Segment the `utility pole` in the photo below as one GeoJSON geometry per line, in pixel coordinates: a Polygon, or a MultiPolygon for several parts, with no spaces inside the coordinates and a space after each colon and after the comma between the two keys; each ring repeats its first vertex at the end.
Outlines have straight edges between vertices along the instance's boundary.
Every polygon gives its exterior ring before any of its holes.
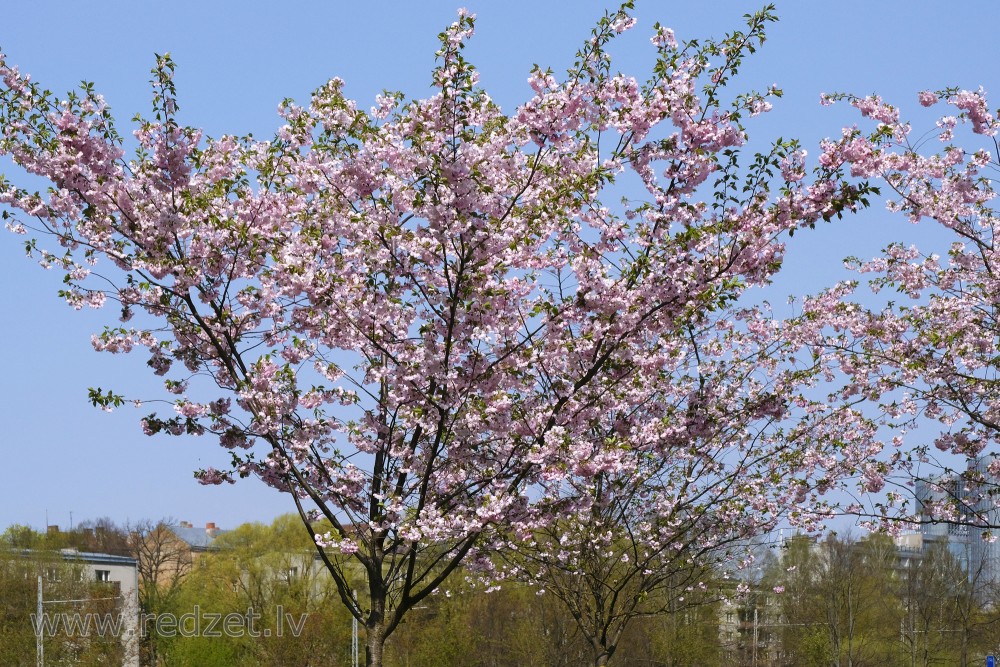
{"type": "Polygon", "coordinates": [[[44,667],[44,658],[43,635],[44,628],[43,619],[43,580],[40,574],[37,580],[37,592],[36,625],[35,629],[36,639],[36,667],[44,667]]]}
{"type": "MultiPolygon", "coordinates": [[[[352,663],[353,667],[358,667],[359,663],[358,625],[358,620],[356,616],[352,615],[352,642],[351,649],[352,663]]],[[[357,598],[356,591],[352,591],[352,595],[357,606],[357,598]]]]}
{"type": "Polygon", "coordinates": [[[758,635],[758,613],[757,602],[755,598],[753,613],[753,639],[752,662],[753,667],[757,666],[758,635]]]}

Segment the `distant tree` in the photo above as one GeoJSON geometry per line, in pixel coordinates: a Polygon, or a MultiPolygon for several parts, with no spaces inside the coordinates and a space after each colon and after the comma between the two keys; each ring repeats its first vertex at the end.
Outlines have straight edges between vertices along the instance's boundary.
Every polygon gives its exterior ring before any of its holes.
{"type": "MultiPolygon", "coordinates": [[[[123,609],[116,588],[82,577],[82,565],[64,559],[62,553],[36,549],[29,553],[19,549],[12,551],[0,549],[0,665],[27,666],[36,664],[36,627],[42,627],[42,642],[47,665],[69,664],[90,667],[123,663],[125,650],[119,636],[114,633],[99,634],[94,624],[88,629],[81,625],[64,625],[62,614],[78,615],[81,622],[89,613],[113,622],[123,609]],[[34,625],[43,621],[36,616],[39,577],[42,577],[43,599],[50,601],[42,611],[49,616],[49,625],[34,625]]],[[[26,535],[22,529],[17,534],[26,535]]]]}
{"type": "Polygon", "coordinates": [[[963,628],[978,615],[981,606],[976,602],[968,572],[949,550],[948,545],[941,542],[933,542],[919,556],[908,559],[906,570],[902,572],[899,595],[902,605],[903,619],[900,626],[900,638],[910,656],[910,664],[924,667],[935,664],[952,664],[964,666],[968,664],[969,633],[963,628]]]}
{"type": "MultiPolygon", "coordinates": [[[[140,611],[152,618],[169,609],[171,601],[178,593],[182,584],[192,569],[192,557],[190,547],[174,534],[170,527],[174,525],[173,519],[166,518],[155,521],[146,519],[130,523],[123,529],[129,555],[136,559],[138,574],[138,592],[140,611]]],[[[141,638],[142,661],[146,664],[157,666],[159,653],[157,645],[158,637],[156,623],[147,623],[141,638]]]]}
{"type": "Polygon", "coordinates": [[[552,667],[574,667],[588,662],[591,647],[562,603],[551,595],[539,595],[530,587],[508,581],[497,590],[486,592],[482,586],[454,582],[455,586],[432,597],[403,624],[387,645],[387,657],[392,663],[417,667],[520,667],[524,665],[544,665],[552,667]]]}
{"type": "Polygon", "coordinates": [[[823,578],[822,560],[819,547],[813,538],[802,535],[798,535],[784,542],[781,553],[769,563],[762,582],[762,586],[782,591],[774,598],[780,612],[779,627],[775,628],[775,636],[780,647],[779,664],[783,666],[828,667],[833,662],[833,651],[827,626],[827,621],[819,611],[824,601],[820,599],[819,586],[823,578]]]}
{"type": "Polygon", "coordinates": [[[178,617],[188,614],[217,614],[242,619],[233,632],[214,637],[183,636],[179,633],[158,638],[155,649],[165,664],[230,664],[272,666],[307,664],[339,664],[349,656],[351,620],[347,610],[333,603],[337,595],[335,586],[328,576],[297,516],[287,515],[275,520],[271,525],[245,524],[219,535],[213,544],[212,552],[197,560],[181,579],[171,582],[170,598],[160,598],[160,609],[178,617]]]}
{"type": "Polygon", "coordinates": [[[175,523],[172,519],[166,518],[155,521],[141,520],[130,524],[126,527],[129,553],[137,560],[141,598],[151,601],[170,597],[176,590],[190,572],[192,567],[191,548],[171,530],[175,523]]]}
{"type": "Polygon", "coordinates": [[[28,526],[19,524],[14,524],[6,528],[0,538],[0,542],[5,548],[16,549],[32,549],[41,545],[43,541],[44,536],[28,526]]]}
{"type": "MultiPolygon", "coordinates": [[[[724,664],[720,636],[720,623],[721,603],[718,599],[716,590],[709,591],[691,590],[678,587],[668,594],[673,598],[660,614],[646,618],[639,626],[649,640],[651,652],[647,659],[653,664],[660,663],[668,667],[697,667],[703,665],[724,664]]],[[[634,664],[629,659],[631,644],[627,635],[622,650],[623,664],[634,664]]],[[[712,580],[702,575],[702,579],[712,580]]]]}
{"type": "Polygon", "coordinates": [[[132,555],[132,548],[130,544],[127,527],[121,527],[108,517],[103,517],[95,520],[86,520],[79,523],[69,534],[69,540],[72,545],[82,551],[86,551],[116,555],[132,555]]]}
{"type": "Polygon", "coordinates": [[[859,667],[866,664],[893,664],[894,656],[900,654],[901,606],[897,593],[896,550],[891,538],[873,533],[861,539],[831,535],[818,542],[805,537],[797,537],[788,541],[781,559],[772,564],[764,580],[765,584],[782,591],[773,597],[782,612],[776,630],[780,640],[782,665],[833,665],[837,667],[859,667]]]}
{"type": "MultiPolygon", "coordinates": [[[[0,663],[7,665],[30,665],[35,657],[35,635],[30,616],[35,611],[37,598],[36,577],[37,570],[33,563],[13,556],[0,550],[0,632],[0,663]]],[[[12,529],[8,529],[4,534],[5,542],[12,529]]],[[[23,531],[17,531],[22,538],[26,535],[23,531]]],[[[25,528],[20,525],[12,528],[25,528]]]]}
{"type": "Polygon", "coordinates": [[[994,580],[988,552],[974,550],[960,544],[957,554],[942,544],[936,544],[928,553],[931,566],[925,576],[933,578],[928,587],[920,590],[921,598],[926,589],[938,588],[944,595],[937,603],[945,608],[936,608],[935,601],[925,600],[923,605],[929,608],[928,627],[936,624],[942,634],[948,635],[939,642],[952,651],[951,656],[954,663],[963,667],[975,665],[983,655],[998,653],[997,631],[1000,627],[1000,584],[994,580]]]}

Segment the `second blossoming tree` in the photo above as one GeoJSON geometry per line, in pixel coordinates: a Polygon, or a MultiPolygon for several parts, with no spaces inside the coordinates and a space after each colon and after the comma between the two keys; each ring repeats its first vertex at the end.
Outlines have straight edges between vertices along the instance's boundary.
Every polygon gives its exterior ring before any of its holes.
{"type": "Polygon", "coordinates": [[[846,282],[804,303],[804,319],[814,322],[814,338],[849,380],[842,395],[863,396],[893,431],[896,448],[892,463],[870,477],[867,486],[873,493],[887,489],[886,502],[875,510],[877,518],[891,521],[903,515],[916,520],[965,524],[980,532],[996,530],[997,482],[1000,477],[1000,461],[995,452],[1000,439],[1000,374],[998,304],[1000,293],[995,177],[1000,161],[996,139],[1000,126],[982,91],[951,89],[918,94],[919,105],[935,110],[948,106],[931,131],[914,131],[914,124],[901,119],[900,110],[877,97],[829,96],[828,101],[845,100],[857,108],[873,127],[867,132],[857,127],[846,128],[840,140],[828,143],[821,159],[829,168],[849,167],[853,176],[881,182],[890,195],[889,210],[929,229],[922,247],[895,242],[872,260],[849,259],[848,265],[867,277],[871,293],[860,304],[852,300],[859,283],[846,282]],[[920,508],[908,506],[915,486],[920,487],[920,508]],[[876,309],[867,305],[880,296],[885,303],[876,309]]]}

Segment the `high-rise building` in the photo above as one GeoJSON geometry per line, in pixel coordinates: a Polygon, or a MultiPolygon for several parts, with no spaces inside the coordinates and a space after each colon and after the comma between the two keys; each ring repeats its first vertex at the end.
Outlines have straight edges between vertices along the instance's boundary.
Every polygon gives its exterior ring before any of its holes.
{"type": "Polygon", "coordinates": [[[970,580],[979,592],[988,586],[1000,583],[1000,522],[1000,495],[1000,478],[990,473],[990,466],[1000,454],[991,454],[970,461],[964,474],[955,473],[916,481],[915,494],[920,510],[920,530],[925,548],[936,541],[946,543],[949,550],[968,572],[970,580]]]}

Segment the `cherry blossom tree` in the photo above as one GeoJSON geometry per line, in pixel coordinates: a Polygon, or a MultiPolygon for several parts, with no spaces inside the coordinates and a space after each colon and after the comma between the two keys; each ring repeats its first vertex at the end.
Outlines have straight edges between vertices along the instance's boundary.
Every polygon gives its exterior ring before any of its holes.
{"type": "Polygon", "coordinates": [[[595,665],[608,665],[632,620],[743,592],[721,575],[753,567],[755,539],[785,524],[815,532],[836,509],[823,492],[848,484],[881,448],[874,424],[850,401],[832,406],[816,398],[827,366],[818,361],[798,362],[803,352],[786,327],[762,310],[726,308],[693,316],[687,323],[689,338],[674,341],[676,353],[660,370],[670,380],[629,413],[612,412],[591,426],[590,440],[579,439],[574,467],[543,467],[540,499],[514,527],[510,540],[499,548],[505,564],[495,576],[519,579],[562,601],[591,645],[595,665]],[[556,518],[545,521],[536,520],[540,513],[556,518]],[[604,463],[613,452],[614,466],[604,463]]]}
{"type": "MultiPolygon", "coordinates": [[[[478,85],[478,73],[463,55],[475,18],[465,11],[442,33],[432,96],[407,102],[401,93],[385,93],[369,111],[346,98],[339,78],[318,88],[306,106],[282,103],[283,124],[271,142],[232,136],[208,138],[180,121],[171,58],[161,55],[153,72],[153,116],[136,121],[132,159],[105,102],[90,86],[59,100],[0,57],[0,154],[52,185],[43,193],[0,180],[0,205],[12,231],[32,235],[25,248],[44,265],[66,271],[65,299],[73,308],[114,306],[120,317],[94,338],[95,349],[115,353],[143,350],[170,395],[169,414],[153,413],[141,420],[146,434],[210,436],[232,454],[232,466],[198,471],[202,484],[223,484],[253,476],[291,496],[347,608],[366,628],[367,665],[381,665],[384,642],[408,612],[464,564],[488,568],[490,549],[517,531],[541,529],[552,520],[550,490],[560,474],[587,491],[636,471],[662,485],[651,507],[665,523],[678,519],[697,535],[710,519],[719,534],[772,525],[773,503],[821,491],[858,464],[857,451],[814,448],[824,438],[758,428],[760,450],[735,445],[743,424],[732,412],[750,408],[749,421],[782,420],[789,372],[756,356],[755,377],[716,389],[711,366],[692,374],[696,350],[721,360],[735,348],[709,353],[712,326],[766,350],[773,335],[764,318],[728,319],[733,301],[747,288],[766,283],[781,265],[785,236],[857,206],[867,188],[846,183],[837,167],[807,171],[797,144],[784,142],[747,162],[741,161],[745,119],[767,110],[778,89],[724,98],[726,86],[746,55],[759,46],[771,8],[750,19],[752,28],[731,42],[678,44],[670,29],[654,27],[652,76],[646,82],[613,71],[607,46],[635,23],[629,2],[600,21],[564,78],[538,68],[529,75],[530,99],[506,115],[478,85]],[[706,488],[711,477],[742,493],[745,506],[733,507],[706,488]],[[665,467],[646,464],[667,448],[672,452],[665,467]],[[707,483],[684,483],[685,469],[707,483]]],[[[94,389],[90,399],[108,409],[126,403],[123,394],[94,389]]]]}
{"type": "MultiPolygon", "coordinates": [[[[635,618],[677,611],[677,605],[732,594],[735,582],[721,590],[715,573],[753,565],[753,540],[783,523],[814,530],[835,511],[823,495],[869,469],[883,445],[876,437],[876,425],[855,407],[862,401],[849,395],[831,402],[818,389],[829,376],[828,358],[812,357],[798,328],[811,331],[811,322],[775,320],[768,307],[747,307],[749,281],[720,285],[709,307],[687,313],[682,326],[674,332],[669,357],[658,360],[660,382],[646,388],[645,400],[591,419],[589,432],[575,435],[572,463],[558,458],[540,462],[539,500],[511,524],[509,539],[496,545],[505,562],[493,576],[525,581],[562,601],[592,648],[594,665],[608,665],[628,627],[635,618]]],[[[706,63],[712,55],[726,54],[733,59],[721,68],[735,75],[741,52],[764,41],[766,24],[775,17],[766,10],[748,17],[747,31],[737,31],[718,42],[706,41],[696,56],[706,63]]],[[[792,181],[802,175],[801,156],[779,143],[766,155],[757,154],[741,196],[729,198],[738,207],[751,207],[757,195],[755,178],[770,168],[792,181]]],[[[649,192],[655,197],[668,197],[669,187],[649,192]]],[[[726,154],[737,165],[740,146],[726,154]]]]}
{"type": "MultiPolygon", "coordinates": [[[[995,488],[1000,469],[1000,460],[988,454],[1000,441],[1000,381],[998,361],[998,253],[994,240],[998,222],[993,181],[1000,159],[996,135],[1000,126],[982,91],[951,89],[918,94],[920,106],[933,108],[946,105],[952,108],[937,118],[935,130],[917,135],[898,109],[876,96],[827,95],[826,102],[847,101],[875,126],[871,131],[847,127],[838,142],[828,141],[821,161],[829,167],[846,166],[855,177],[878,180],[890,194],[888,209],[922,225],[935,225],[943,246],[922,248],[895,242],[872,260],[848,259],[848,266],[867,276],[870,293],[895,294],[880,308],[865,307],[854,299],[859,282],[845,282],[804,303],[803,317],[827,328],[826,346],[849,381],[842,393],[865,396],[896,431],[895,452],[870,480],[869,491],[879,491],[889,482],[912,485],[915,479],[925,484],[924,520],[968,523],[983,529],[994,528],[995,488]],[[913,428],[921,444],[904,447],[907,431],[913,428]]],[[[892,492],[876,513],[882,517],[894,517],[911,492],[892,492]]]]}

